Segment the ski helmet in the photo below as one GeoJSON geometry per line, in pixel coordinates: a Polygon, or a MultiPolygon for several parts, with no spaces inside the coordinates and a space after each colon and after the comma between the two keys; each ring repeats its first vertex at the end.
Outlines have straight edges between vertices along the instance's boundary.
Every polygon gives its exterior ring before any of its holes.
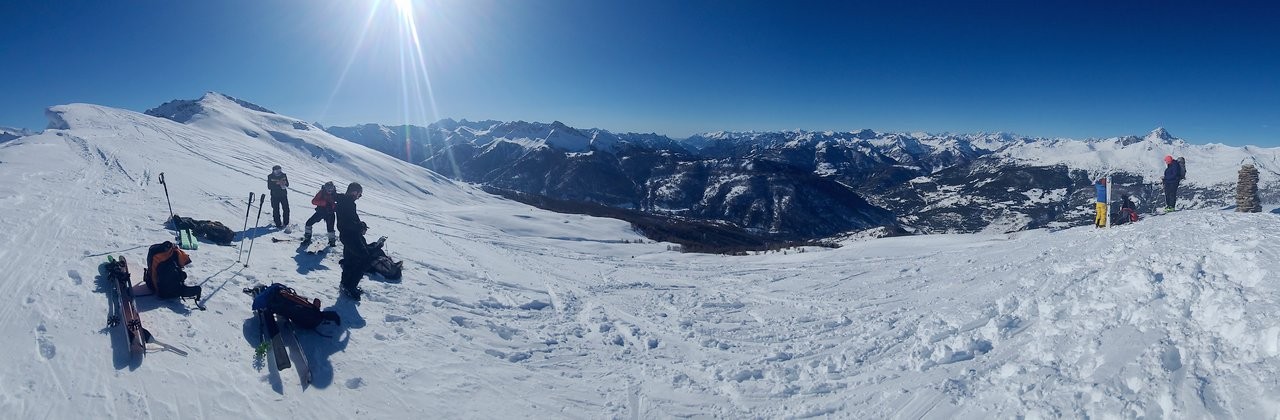
{"type": "Polygon", "coordinates": [[[283,168],[279,165],[274,165],[272,168],[273,171],[280,170],[283,168]]]}

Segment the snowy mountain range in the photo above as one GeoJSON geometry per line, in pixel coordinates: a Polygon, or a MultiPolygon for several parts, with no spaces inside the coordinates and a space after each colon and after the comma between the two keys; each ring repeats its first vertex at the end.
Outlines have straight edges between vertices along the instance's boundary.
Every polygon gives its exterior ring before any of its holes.
{"type": "MultiPolygon", "coordinates": [[[[1280,271],[1280,245],[1268,235],[1280,229],[1279,210],[1248,214],[1212,209],[1182,211],[1111,229],[1037,229],[1008,234],[928,235],[843,241],[841,249],[808,248],[741,256],[680,253],[643,239],[618,220],[553,213],[515,203],[326,133],[301,120],[250,108],[224,95],[211,94],[185,105],[186,123],[87,103],[51,107],[49,129],[0,144],[0,179],[22,181],[0,183],[0,296],[4,313],[0,331],[13,345],[0,358],[0,411],[14,418],[287,418],[702,417],[973,418],[1042,417],[1139,418],[1276,418],[1280,411],[1280,287],[1269,275],[1280,271]],[[258,190],[273,163],[290,174],[294,225],[310,214],[306,201],[324,180],[365,184],[359,207],[372,236],[389,235],[388,252],[406,263],[403,281],[365,278],[366,299],[358,303],[337,296],[339,250],[308,256],[291,243],[269,241],[294,235],[262,227],[243,199],[258,190]],[[128,257],[137,283],[148,245],[172,239],[166,203],[185,216],[251,226],[240,234],[253,246],[203,244],[191,253],[187,283],[204,287],[207,311],[191,311],[188,303],[138,297],[143,323],[157,338],[189,352],[186,357],[163,351],[130,358],[122,327],[105,327],[110,295],[99,266],[109,254],[128,257]],[[242,287],[282,282],[340,314],[343,323],[299,336],[313,367],[313,385],[302,388],[296,371],[274,372],[254,363],[257,327],[242,287]]],[[[956,166],[921,175],[944,180],[956,166]]]]}
{"type": "Polygon", "coordinates": [[[1280,149],[1190,144],[1159,128],[1147,135],[1083,140],[1027,138],[1005,133],[961,135],[916,133],[846,132],[713,132],[678,141],[654,134],[617,134],[598,129],[575,129],[562,124],[479,122],[443,120],[427,127],[370,125],[326,128],[330,133],[410,161],[451,178],[533,194],[734,224],[768,236],[792,239],[820,238],[881,226],[892,226],[923,233],[959,233],[992,230],[1003,232],[1042,227],[1062,227],[1090,223],[1093,197],[1091,180],[1111,174],[1117,195],[1130,194],[1147,213],[1162,199],[1159,184],[1165,154],[1185,157],[1190,169],[1180,194],[1186,208],[1224,207],[1233,204],[1237,171],[1242,163],[1254,164],[1262,174],[1260,188],[1264,201],[1280,199],[1280,149]]]}
{"type": "Polygon", "coordinates": [[[36,134],[35,133],[26,129],[15,128],[0,126],[0,142],[4,142],[10,140],[20,137],[36,134]]]}

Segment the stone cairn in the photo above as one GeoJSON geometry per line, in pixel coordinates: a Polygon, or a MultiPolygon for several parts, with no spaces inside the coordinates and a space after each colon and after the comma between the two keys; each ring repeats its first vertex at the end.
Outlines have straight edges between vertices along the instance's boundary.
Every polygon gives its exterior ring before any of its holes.
{"type": "Polygon", "coordinates": [[[1246,164],[1240,169],[1239,174],[1236,199],[1237,203],[1236,212],[1261,212],[1262,210],[1258,196],[1258,187],[1259,173],[1253,164],[1246,164]]]}

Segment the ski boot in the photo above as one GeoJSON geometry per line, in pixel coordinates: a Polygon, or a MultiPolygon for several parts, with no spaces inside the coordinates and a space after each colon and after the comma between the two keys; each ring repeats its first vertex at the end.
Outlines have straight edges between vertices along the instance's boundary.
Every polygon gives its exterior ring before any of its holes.
{"type": "Polygon", "coordinates": [[[355,301],[360,301],[363,293],[363,290],[358,287],[347,287],[343,286],[341,289],[342,293],[350,298],[355,301]]]}

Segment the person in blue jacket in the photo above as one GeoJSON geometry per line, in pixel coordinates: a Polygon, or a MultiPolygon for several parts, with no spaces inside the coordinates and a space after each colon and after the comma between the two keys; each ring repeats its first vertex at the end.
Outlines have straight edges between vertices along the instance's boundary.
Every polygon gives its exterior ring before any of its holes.
{"type": "Polygon", "coordinates": [[[1164,160],[1167,166],[1163,176],[1162,180],[1166,203],[1165,212],[1171,212],[1175,210],[1177,196],[1177,192],[1181,179],[1182,172],[1177,161],[1171,155],[1165,155],[1164,160]]]}
{"type": "Polygon", "coordinates": [[[1096,209],[1095,226],[1101,228],[1106,227],[1107,213],[1107,186],[1105,178],[1100,178],[1094,183],[1097,196],[1095,208],[1096,209]]]}

